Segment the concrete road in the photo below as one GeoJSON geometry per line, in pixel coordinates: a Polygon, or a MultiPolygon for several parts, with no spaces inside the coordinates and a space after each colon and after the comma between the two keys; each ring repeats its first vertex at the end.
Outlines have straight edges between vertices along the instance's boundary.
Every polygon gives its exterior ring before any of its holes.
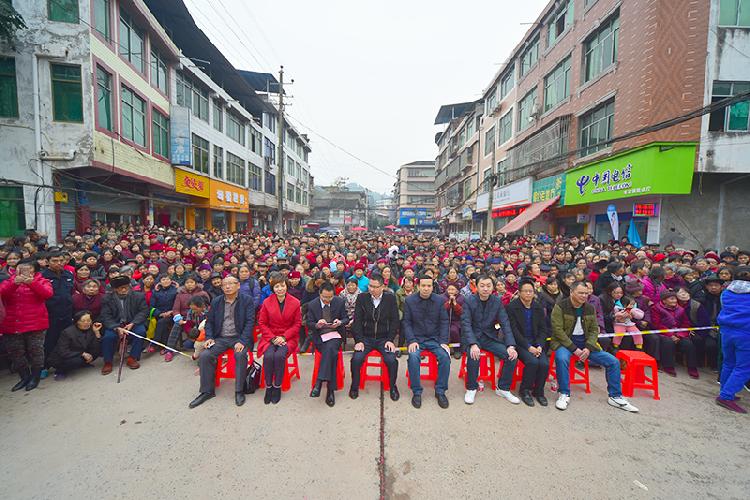
{"type": "Polygon", "coordinates": [[[449,410],[441,410],[432,396],[432,384],[426,381],[423,406],[419,411],[410,406],[402,357],[399,385],[403,396],[397,404],[384,397],[382,448],[386,462],[381,470],[381,412],[379,388],[370,384],[355,402],[339,391],[335,409],[308,397],[313,359],[301,358],[302,380],[296,382],[278,406],[262,404],[262,394],[251,395],[243,408],[234,407],[232,382],[223,382],[215,399],[192,411],[186,405],[196,395],[198,382],[193,363],[180,357],[168,365],[152,354],[138,371],[125,370],[121,384],[91,368],[59,382],[47,379],[33,392],[9,392],[16,378],[5,373],[0,379],[0,448],[3,458],[0,470],[0,498],[18,499],[115,498],[362,498],[428,498],[746,498],[750,490],[748,417],[732,414],[715,406],[712,399],[717,387],[707,372],[699,381],[690,380],[683,371],[677,379],[661,378],[662,401],[640,394],[633,400],[642,413],[633,415],[607,406],[603,371],[592,369],[593,385],[590,396],[575,387],[569,410],[511,405],[487,389],[472,408],[465,405],[456,360],[452,367],[449,410]]]}

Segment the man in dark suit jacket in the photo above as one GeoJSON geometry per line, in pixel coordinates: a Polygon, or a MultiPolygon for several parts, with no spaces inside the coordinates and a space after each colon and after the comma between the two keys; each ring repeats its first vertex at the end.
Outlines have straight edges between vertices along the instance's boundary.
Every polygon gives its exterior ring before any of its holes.
{"type": "Polygon", "coordinates": [[[323,381],[327,381],[327,390],[326,403],[330,406],[334,406],[335,402],[334,392],[337,385],[336,371],[339,351],[345,334],[344,329],[349,320],[343,298],[335,296],[335,290],[332,284],[326,281],[320,287],[318,300],[312,300],[307,303],[306,321],[310,337],[321,357],[319,365],[318,375],[309,397],[319,397],[323,381]]]}
{"type": "Polygon", "coordinates": [[[499,297],[493,294],[494,289],[494,279],[485,274],[476,277],[477,292],[465,300],[462,315],[462,346],[466,346],[467,354],[465,403],[473,404],[478,386],[477,380],[481,350],[487,351],[489,355],[495,355],[504,361],[502,373],[499,379],[496,394],[514,404],[519,404],[521,400],[509,391],[517,360],[516,343],[508,316],[499,297]]]}
{"type": "MultiPolygon", "coordinates": [[[[101,372],[104,376],[112,372],[112,364],[116,348],[117,340],[127,335],[126,330],[145,337],[146,333],[146,321],[148,313],[148,307],[143,293],[131,289],[129,277],[119,276],[111,279],[110,283],[112,290],[102,300],[102,306],[100,316],[104,329],[101,348],[104,362],[101,372]]],[[[129,336],[132,343],[130,353],[126,361],[128,367],[132,369],[138,369],[140,356],[143,349],[143,339],[135,336],[129,336]]]]}
{"type": "Polygon", "coordinates": [[[352,384],[348,395],[355,400],[359,394],[360,370],[368,354],[373,350],[377,350],[381,355],[388,370],[390,381],[390,396],[393,401],[397,401],[400,396],[396,384],[396,380],[398,369],[395,340],[399,324],[399,314],[395,294],[384,292],[385,287],[382,276],[374,274],[369,278],[368,292],[358,294],[355,305],[354,322],[352,326],[352,333],[355,340],[354,352],[351,362],[352,384]]]}
{"type": "Polygon", "coordinates": [[[438,376],[435,387],[435,393],[440,407],[445,409],[449,407],[446,393],[450,371],[449,338],[449,320],[443,296],[433,294],[433,279],[428,275],[424,274],[419,276],[418,287],[420,293],[410,295],[405,299],[404,306],[403,326],[409,353],[408,365],[411,387],[413,393],[412,404],[416,409],[421,407],[422,387],[420,382],[421,350],[428,350],[436,356],[438,364],[438,376]]]}
{"type": "Polygon", "coordinates": [[[215,396],[215,372],[218,358],[228,349],[233,349],[235,360],[235,401],[237,406],[242,406],[245,401],[244,386],[248,362],[248,350],[253,348],[252,332],[255,321],[255,307],[251,295],[239,294],[240,282],[234,275],[229,275],[222,280],[223,294],[213,299],[206,321],[205,328],[206,339],[205,346],[198,359],[200,370],[200,394],[189,404],[189,408],[194,408],[215,396]]]}

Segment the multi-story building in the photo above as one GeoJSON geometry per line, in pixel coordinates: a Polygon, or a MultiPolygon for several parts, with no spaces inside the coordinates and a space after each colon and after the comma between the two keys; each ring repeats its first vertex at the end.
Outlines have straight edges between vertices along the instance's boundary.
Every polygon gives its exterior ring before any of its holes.
{"type": "Polygon", "coordinates": [[[435,161],[415,161],[400,166],[397,173],[397,180],[394,184],[393,198],[397,208],[398,225],[403,228],[417,231],[436,228],[435,215],[435,161]]]}
{"type": "Polygon", "coordinates": [[[71,230],[82,231],[94,221],[175,224],[190,228],[273,229],[277,220],[278,162],[286,165],[284,219],[287,231],[296,231],[310,209],[312,179],[308,166],[309,140],[287,124],[283,134],[283,154],[278,153],[278,111],[267,95],[278,91],[278,84],[264,97],[251,84],[253,73],[237,71],[197,27],[182,0],[12,0],[28,27],[18,31],[15,43],[0,45],[0,81],[0,134],[9,151],[2,165],[0,195],[8,201],[0,221],[0,236],[10,236],[29,227],[47,233],[53,242],[71,230]]]}
{"type": "Polygon", "coordinates": [[[362,226],[367,227],[368,203],[366,191],[350,190],[344,187],[332,186],[316,187],[312,213],[309,220],[323,227],[337,228],[343,232],[349,232],[355,227],[362,226]]]}
{"type": "MultiPolygon", "coordinates": [[[[742,15],[742,2],[676,0],[668,2],[623,2],[615,0],[556,0],[547,5],[485,90],[483,115],[479,125],[479,175],[491,182],[481,183],[474,211],[490,215],[492,231],[532,230],[559,233],[590,233],[600,240],[626,236],[632,224],[643,242],[666,243],[702,248],[727,244],[726,234],[748,217],[747,203],[740,194],[747,191],[748,162],[734,149],[747,139],[747,102],[700,117],[661,127],[660,123],[682,116],[712,102],[744,91],[750,67],[739,59],[748,54],[747,18],[742,15]],[[613,231],[610,213],[617,213],[618,223],[613,231]]],[[[737,234],[731,240],[746,245],[748,236],[737,234]]]]}

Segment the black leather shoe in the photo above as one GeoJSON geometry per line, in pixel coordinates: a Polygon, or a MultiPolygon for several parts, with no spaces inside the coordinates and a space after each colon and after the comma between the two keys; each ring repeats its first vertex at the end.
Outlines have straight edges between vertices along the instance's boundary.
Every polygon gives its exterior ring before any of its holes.
{"type": "Polygon", "coordinates": [[[278,388],[273,388],[273,391],[271,399],[271,403],[274,404],[278,404],[280,401],[281,397],[281,393],[282,391],[280,387],[278,388]]]}
{"type": "Polygon", "coordinates": [[[326,403],[329,407],[333,407],[335,404],[335,395],[334,391],[328,390],[325,401],[326,401],[326,403]]]}
{"type": "Polygon", "coordinates": [[[235,402],[238,407],[243,405],[245,402],[246,398],[244,393],[242,392],[236,392],[235,395],[235,402]]]}
{"type": "Polygon", "coordinates": [[[41,376],[41,369],[32,370],[32,375],[26,385],[25,390],[30,391],[36,388],[39,384],[41,376]]]}
{"type": "Polygon", "coordinates": [[[316,381],[316,382],[313,388],[310,393],[310,397],[316,398],[320,396],[322,383],[321,381],[316,381]]]}
{"type": "Polygon", "coordinates": [[[418,409],[421,408],[422,400],[421,395],[413,395],[411,402],[413,407],[418,409]]]}
{"type": "Polygon", "coordinates": [[[521,393],[520,398],[523,402],[525,404],[530,407],[532,407],[535,405],[534,400],[530,393],[531,392],[525,391],[521,393]]]}
{"type": "Polygon", "coordinates": [[[349,392],[349,397],[352,399],[357,399],[359,395],[359,391],[357,389],[353,388],[351,388],[349,392]]]}
{"type": "Polygon", "coordinates": [[[544,407],[548,406],[548,402],[547,398],[543,395],[539,396],[536,396],[536,399],[539,404],[544,407]]]}
{"type": "Polygon", "coordinates": [[[436,394],[436,396],[438,403],[441,408],[446,409],[449,407],[449,403],[448,399],[445,394],[436,394]]]}
{"type": "Polygon", "coordinates": [[[273,391],[272,387],[267,387],[265,392],[264,399],[264,403],[266,404],[270,404],[271,402],[273,391]]]}
{"type": "Polygon", "coordinates": [[[18,383],[14,385],[11,389],[12,392],[15,392],[24,388],[25,388],[30,381],[32,377],[30,369],[26,368],[26,369],[19,372],[20,379],[18,383]]]}
{"type": "Polygon", "coordinates": [[[399,400],[400,396],[397,386],[393,385],[395,386],[392,386],[389,393],[390,395],[391,400],[395,402],[399,400]]]}
{"type": "Polygon", "coordinates": [[[202,404],[208,400],[214,397],[216,395],[213,393],[200,393],[194,400],[189,403],[189,408],[192,409],[202,404]]]}

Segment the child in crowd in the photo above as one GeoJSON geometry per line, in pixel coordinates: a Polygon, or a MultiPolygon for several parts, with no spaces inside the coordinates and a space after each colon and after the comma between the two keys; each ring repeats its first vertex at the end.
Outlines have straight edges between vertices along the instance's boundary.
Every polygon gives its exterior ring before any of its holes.
{"type": "MultiPolygon", "coordinates": [[[[171,348],[175,349],[179,341],[181,346],[183,342],[183,332],[187,339],[194,342],[194,350],[193,359],[197,359],[200,353],[204,349],[205,337],[205,333],[203,326],[209,305],[205,297],[201,295],[196,295],[190,299],[187,313],[185,317],[179,314],[175,315],[174,320],[174,325],[170,333],[167,345],[171,348]]],[[[174,356],[174,352],[166,351],[164,358],[164,362],[171,362],[174,356]]]]}
{"type": "MultiPolygon", "coordinates": [[[[644,312],[640,309],[636,307],[635,301],[626,296],[615,301],[613,310],[614,316],[614,332],[617,334],[628,333],[632,333],[633,341],[637,350],[642,350],[643,346],[643,337],[640,333],[639,329],[633,320],[639,321],[644,318],[644,312]]],[[[615,349],[619,348],[624,336],[616,336],[612,339],[612,343],[615,349]]]]}

